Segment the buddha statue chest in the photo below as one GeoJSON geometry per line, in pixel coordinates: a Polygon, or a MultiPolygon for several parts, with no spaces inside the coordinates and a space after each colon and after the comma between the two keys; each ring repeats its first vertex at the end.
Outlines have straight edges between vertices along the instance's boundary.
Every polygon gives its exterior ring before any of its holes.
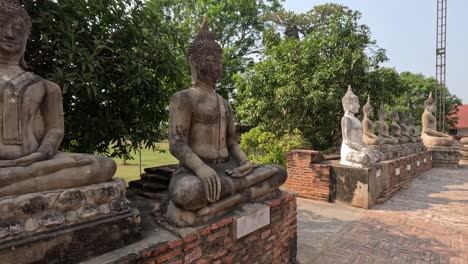
{"type": "Polygon", "coordinates": [[[206,93],[199,91],[194,91],[196,96],[193,101],[191,123],[190,121],[189,141],[189,145],[193,151],[203,159],[213,160],[212,159],[226,158],[229,156],[226,144],[229,112],[225,100],[219,95],[215,93],[206,93]]]}
{"type": "Polygon", "coordinates": [[[45,88],[39,80],[30,80],[26,79],[18,82],[10,81],[0,80],[0,159],[15,159],[32,153],[36,151],[44,135],[44,124],[40,105],[45,96],[45,88]],[[34,81],[34,83],[29,82],[34,81]]]}

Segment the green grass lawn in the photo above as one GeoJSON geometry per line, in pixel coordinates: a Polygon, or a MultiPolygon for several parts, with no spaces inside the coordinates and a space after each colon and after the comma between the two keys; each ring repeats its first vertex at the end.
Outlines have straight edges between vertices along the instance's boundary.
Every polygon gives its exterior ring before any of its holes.
{"type": "MultiPolygon", "coordinates": [[[[161,142],[163,143],[158,143],[159,149],[167,151],[163,153],[156,151],[154,152],[150,149],[142,149],[141,158],[142,160],[141,167],[142,173],[144,168],[150,167],[154,167],[171,164],[177,164],[178,162],[170,153],[168,149],[168,142],[161,142]]],[[[130,181],[140,179],[140,172],[139,157],[138,153],[131,154],[134,158],[134,160],[128,160],[125,165],[121,159],[115,159],[117,164],[117,168],[116,177],[125,179],[127,183],[130,181]]]]}

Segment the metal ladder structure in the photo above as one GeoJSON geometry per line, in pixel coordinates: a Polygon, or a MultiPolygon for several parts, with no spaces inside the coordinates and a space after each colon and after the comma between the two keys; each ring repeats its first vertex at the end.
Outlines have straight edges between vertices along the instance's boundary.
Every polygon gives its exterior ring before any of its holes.
{"type": "Polygon", "coordinates": [[[447,0],[437,0],[437,19],[436,54],[436,75],[435,94],[435,98],[437,106],[436,114],[437,122],[437,127],[438,131],[445,131],[446,108],[446,93],[447,89],[446,84],[446,39],[447,17],[447,0]]]}

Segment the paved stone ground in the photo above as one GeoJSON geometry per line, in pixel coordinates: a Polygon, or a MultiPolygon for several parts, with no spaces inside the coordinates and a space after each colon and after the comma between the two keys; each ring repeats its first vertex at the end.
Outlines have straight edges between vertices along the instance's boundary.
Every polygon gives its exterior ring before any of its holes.
{"type": "Polygon", "coordinates": [[[410,264],[429,263],[445,263],[468,264],[468,169],[451,170],[441,169],[433,169],[414,180],[406,189],[401,190],[393,197],[384,204],[375,206],[370,211],[364,211],[352,208],[339,209],[343,206],[336,207],[336,216],[326,213],[328,209],[315,211],[313,207],[327,208],[338,205],[314,204],[303,200],[299,200],[298,225],[298,258],[300,262],[305,264],[346,263],[406,263],[410,264]]]}

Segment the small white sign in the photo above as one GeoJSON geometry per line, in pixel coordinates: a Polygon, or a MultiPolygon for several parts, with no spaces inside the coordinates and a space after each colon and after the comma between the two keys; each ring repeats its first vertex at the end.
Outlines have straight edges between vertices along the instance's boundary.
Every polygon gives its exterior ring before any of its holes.
{"type": "Polygon", "coordinates": [[[396,168],[395,173],[397,176],[400,175],[400,168],[396,168]]]}
{"type": "Polygon", "coordinates": [[[426,157],[425,159],[424,157],[424,163],[428,162],[427,161],[426,157]]]}
{"type": "Polygon", "coordinates": [[[412,167],[411,164],[407,164],[407,170],[410,171],[412,167]]]}
{"type": "Polygon", "coordinates": [[[233,225],[233,229],[234,237],[238,239],[255,231],[261,228],[270,224],[270,206],[263,204],[249,204],[242,207],[243,211],[246,212],[244,216],[234,219],[233,225]]]}
{"type": "Polygon", "coordinates": [[[376,177],[380,177],[381,175],[381,169],[378,169],[376,173],[376,177]]]}
{"type": "Polygon", "coordinates": [[[417,167],[421,166],[420,165],[420,161],[418,159],[417,161],[417,167]]]}

